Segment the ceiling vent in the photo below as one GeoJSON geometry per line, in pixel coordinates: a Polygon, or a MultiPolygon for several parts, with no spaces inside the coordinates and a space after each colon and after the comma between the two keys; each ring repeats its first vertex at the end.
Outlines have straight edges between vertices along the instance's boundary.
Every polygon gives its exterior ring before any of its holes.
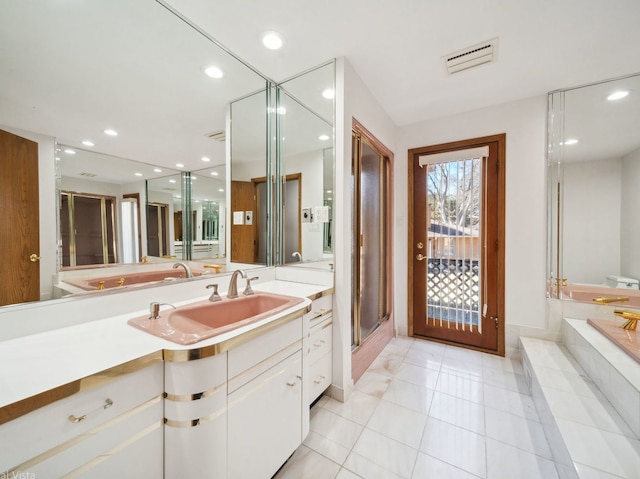
{"type": "Polygon", "coordinates": [[[220,131],[216,131],[205,135],[209,138],[219,142],[224,142],[226,139],[225,131],[221,130],[220,131]]]}
{"type": "Polygon", "coordinates": [[[78,175],[91,178],[98,176],[95,174],[84,172],[83,172],[78,175]]]}
{"type": "Polygon", "coordinates": [[[472,46],[447,55],[443,58],[445,62],[447,72],[449,75],[473,68],[487,63],[491,63],[497,60],[498,37],[488,41],[478,44],[472,46]]]}

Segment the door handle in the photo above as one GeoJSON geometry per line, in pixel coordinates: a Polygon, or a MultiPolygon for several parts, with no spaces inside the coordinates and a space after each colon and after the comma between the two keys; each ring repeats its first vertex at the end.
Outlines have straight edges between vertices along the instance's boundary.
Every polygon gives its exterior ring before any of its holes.
{"type": "Polygon", "coordinates": [[[422,242],[418,242],[416,246],[417,246],[418,249],[423,249],[424,245],[422,242]]]}
{"type": "Polygon", "coordinates": [[[31,254],[29,258],[31,262],[36,262],[40,260],[41,259],[38,255],[34,253],[35,254],[31,254]]]}
{"type": "Polygon", "coordinates": [[[419,261],[422,261],[426,259],[427,257],[423,255],[420,253],[416,255],[416,259],[419,261]]]}

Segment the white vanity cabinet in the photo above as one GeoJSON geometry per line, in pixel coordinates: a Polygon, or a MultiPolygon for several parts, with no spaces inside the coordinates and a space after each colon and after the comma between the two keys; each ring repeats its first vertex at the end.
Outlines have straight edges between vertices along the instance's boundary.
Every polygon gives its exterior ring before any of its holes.
{"type": "Polygon", "coordinates": [[[308,409],[303,406],[302,383],[302,318],[298,318],[229,351],[228,440],[229,478],[257,479],[268,479],[274,474],[302,442],[302,414],[308,414],[308,409]]]}
{"type": "Polygon", "coordinates": [[[227,353],[222,353],[210,357],[182,362],[165,361],[165,478],[183,477],[188,478],[210,477],[215,478],[227,478],[227,353]]]}
{"type": "Polygon", "coordinates": [[[332,305],[333,295],[325,295],[313,301],[310,312],[305,315],[306,328],[305,335],[305,361],[308,365],[305,376],[308,395],[308,404],[313,403],[330,385],[332,381],[332,340],[333,328],[332,305]]]}
{"type": "MultiPolygon", "coordinates": [[[[136,477],[154,479],[163,476],[163,400],[163,365],[159,361],[134,372],[126,373],[114,368],[104,376],[96,376],[87,379],[100,381],[101,385],[76,393],[10,421],[0,426],[0,470],[9,477],[73,477],[97,479],[119,477],[136,477]]],[[[82,389],[86,385],[86,381],[72,384],[72,388],[82,389]]]]}

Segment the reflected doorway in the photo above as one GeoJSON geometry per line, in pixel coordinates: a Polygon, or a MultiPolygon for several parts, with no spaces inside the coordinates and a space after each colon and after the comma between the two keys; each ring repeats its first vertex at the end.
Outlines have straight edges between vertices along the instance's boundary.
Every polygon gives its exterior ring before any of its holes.
{"type": "Polygon", "coordinates": [[[147,254],[150,256],[162,257],[170,255],[169,251],[169,220],[168,205],[163,203],[147,203],[148,249],[147,254]]]}

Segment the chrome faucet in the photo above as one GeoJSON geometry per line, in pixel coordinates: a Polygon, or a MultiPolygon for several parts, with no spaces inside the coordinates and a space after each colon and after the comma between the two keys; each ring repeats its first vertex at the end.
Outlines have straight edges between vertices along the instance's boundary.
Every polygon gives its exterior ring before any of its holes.
{"type": "Polygon", "coordinates": [[[159,319],[160,317],[160,306],[164,305],[169,306],[174,309],[176,309],[176,307],[171,304],[167,303],[151,302],[150,305],[150,315],[148,319],[159,319]]]}
{"type": "Polygon", "coordinates": [[[186,275],[187,278],[192,278],[193,276],[192,272],[188,264],[184,262],[178,262],[174,264],[172,268],[175,269],[180,266],[182,266],[184,268],[186,275]]]}
{"type": "Polygon", "coordinates": [[[209,301],[214,302],[221,301],[222,299],[219,294],[218,291],[218,284],[208,284],[205,288],[209,289],[213,288],[213,292],[211,294],[209,298],[209,301]]]}
{"type": "Polygon", "coordinates": [[[246,279],[246,285],[245,289],[242,294],[246,296],[252,295],[255,293],[254,292],[251,286],[251,281],[257,280],[260,278],[257,276],[254,277],[246,279]]]}
{"type": "Polygon", "coordinates": [[[293,251],[292,257],[297,257],[299,262],[300,262],[304,261],[302,259],[301,253],[297,251],[295,251],[294,253],[293,251]]]}
{"type": "Polygon", "coordinates": [[[237,284],[238,278],[237,280],[239,274],[244,279],[248,278],[246,272],[238,269],[234,271],[231,277],[229,286],[228,291],[227,297],[231,299],[239,297],[238,296],[237,284]]]}

